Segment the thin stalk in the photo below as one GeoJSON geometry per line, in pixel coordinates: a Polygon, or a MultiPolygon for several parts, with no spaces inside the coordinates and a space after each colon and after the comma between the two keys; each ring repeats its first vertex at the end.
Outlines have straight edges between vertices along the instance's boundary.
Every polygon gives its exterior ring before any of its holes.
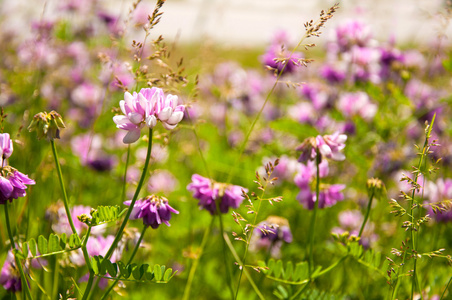
{"type": "Polygon", "coordinates": [[[63,200],[64,206],[66,213],[71,229],[74,234],[77,234],[71,215],[70,210],[68,204],[68,200],[66,190],[64,184],[63,177],[60,164],[59,161],[55,143],[54,140],[51,140],[51,146],[57,170],[60,185],[63,195],[63,200]]]}
{"type": "Polygon", "coordinates": [[[241,260],[234,248],[228,236],[225,234],[223,237],[229,248],[234,257],[242,268],[248,280],[256,293],[261,300],[264,300],[265,298],[259,290],[252,278],[246,269],[244,264],[241,260]]]}
{"type": "Polygon", "coordinates": [[[187,284],[186,284],[183,296],[183,300],[188,300],[190,296],[190,292],[195,273],[201,257],[208,240],[214,221],[214,217],[213,216],[209,227],[205,230],[198,254],[193,263],[190,269],[189,278],[188,276],[187,284]]]}
{"type": "MultiPolygon", "coordinates": [[[[148,227],[148,226],[144,225],[139,239],[127,263],[127,265],[131,264],[141,244],[143,238],[148,227]]],[[[108,295],[111,291],[116,285],[119,281],[119,278],[112,283],[112,284],[104,294],[101,299],[102,300],[106,299],[108,295]]]]}
{"type": "Polygon", "coordinates": [[[148,167],[151,155],[152,145],[152,134],[153,132],[151,127],[149,130],[149,140],[146,158],[145,163],[141,177],[134,195],[123,221],[116,235],[114,240],[105,257],[106,259],[110,258],[118,243],[121,238],[126,225],[128,222],[129,218],[142,187],[145,178],[147,174],[148,167]]]}
{"type": "Polygon", "coordinates": [[[86,234],[85,239],[81,247],[85,261],[89,271],[89,277],[87,285],[82,300],[84,300],[88,299],[91,289],[93,285],[94,277],[94,272],[89,255],[87,251],[87,244],[90,234],[91,230],[91,226],[89,226],[86,234]]]}
{"type": "Polygon", "coordinates": [[[309,251],[309,261],[308,259],[309,267],[309,277],[311,278],[314,267],[313,252],[314,236],[314,232],[319,201],[320,185],[320,171],[319,166],[321,159],[321,155],[319,151],[320,150],[317,150],[316,159],[316,200],[314,203],[313,213],[311,219],[308,239],[309,251]]]}
{"type": "MultiPolygon", "coordinates": [[[[220,210],[219,201],[215,201],[218,215],[219,216],[220,230],[221,234],[221,238],[223,241],[223,247],[222,247],[224,263],[226,268],[226,278],[228,287],[231,295],[231,299],[235,300],[232,284],[232,276],[230,268],[227,257],[226,246],[226,242],[224,238],[224,228],[221,211],[220,210]]],[[[218,199],[217,200],[221,199],[222,201],[222,197],[218,199]]]]}
{"type": "Polygon", "coordinates": [[[245,248],[245,252],[242,260],[244,264],[241,264],[241,268],[239,276],[235,299],[237,299],[240,286],[241,282],[242,275],[244,271],[245,267],[246,259],[249,248],[250,241],[254,231],[254,225],[256,225],[257,219],[260,209],[262,201],[261,199],[264,197],[266,188],[267,188],[268,184],[268,180],[267,180],[261,194],[257,209],[254,214],[253,226],[252,226],[250,231],[247,237],[246,247],[245,248]]]}
{"type": "Polygon", "coordinates": [[[360,238],[361,237],[365,226],[369,217],[372,203],[374,195],[374,188],[373,188],[371,193],[369,197],[369,202],[367,208],[366,214],[364,220],[360,229],[358,237],[360,238]]]}
{"type": "Polygon", "coordinates": [[[55,265],[54,270],[53,285],[52,294],[52,299],[58,299],[58,293],[59,277],[60,263],[59,265],[56,255],[55,257],[55,265]]]}
{"type": "Polygon", "coordinates": [[[123,201],[126,197],[126,195],[127,173],[129,164],[130,154],[130,145],[129,143],[127,151],[127,155],[125,167],[124,171],[123,180],[122,198],[123,201]]]}
{"type": "Polygon", "coordinates": [[[448,282],[448,283],[445,288],[441,296],[440,300],[442,300],[446,292],[447,291],[450,284],[452,280],[452,277],[451,277],[448,282]]]}
{"type": "Polygon", "coordinates": [[[8,206],[8,202],[7,201],[4,205],[4,209],[6,222],[7,231],[9,236],[11,247],[12,252],[14,256],[16,265],[19,271],[23,289],[24,287],[25,296],[25,300],[28,296],[29,299],[33,299],[25,276],[20,259],[17,257],[15,253],[16,247],[11,229],[9,214],[7,204],[8,206]]]}
{"type": "Polygon", "coordinates": [[[275,89],[288,63],[291,63],[291,59],[296,50],[299,48],[304,40],[308,36],[306,32],[300,40],[298,44],[292,51],[289,56],[287,60],[284,64],[281,70],[278,74],[276,79],[270,91],[267,95],[265,100],[262,106],[252,123],[239,150],[239,155],[233,164],[226,181],[228,183],[231,181],[235,172],[236,168],[239,164],[252,131],[253,131],[256,124],[262,114],[264,109],[275,89]]]}
{"type": "MultiPolygon", "coordinates": [[[[414,178],[414,182],[417,183],[421,166],[424,162],[424,158],[427,154],[428,143],[436,116],[436,113],[432,119],[428,132],[427,131],[422,151],[420,155],[419,163],[418,164],[417,171],[414,178]]],[[[401,267],[400,267],[397,273],[397,282],[391,299],[395,299],[397,297],[397,293],[400,285],[400,281],[399,277],[400,271],[401,268],[403,272],[403,266],[405,265],[406,253],[408,251],[404,251],[401,267]]],[[[414,293],[414,287],[416,283],[416,277],[417,279],[416,270],[416,263],[417,259],[414,257],[414,263],[411,294],[411,299],[413,299],[414,293]]],[[[416,252],[417,247],[416,246],[417,244],[414,238],[413,227],[410,231],[410,235],[412,246],[412,251],[416,252]]],[[[414,203],[411,203],[410,208],[411,223],[415,225],[414,221],[413,208],[414,203]]],[[[415,193],[416,189],[414,188],[412,192],[411,197],[412,201],[415,202],[415,193]]],[[[419,293],[422,294],[422,291],[419,293]]]]}

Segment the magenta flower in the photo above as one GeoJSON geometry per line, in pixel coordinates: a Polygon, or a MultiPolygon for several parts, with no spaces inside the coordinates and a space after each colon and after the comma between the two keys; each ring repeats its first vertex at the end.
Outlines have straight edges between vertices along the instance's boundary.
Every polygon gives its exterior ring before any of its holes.
{"type": "MultiPolygon", "coordinates": [[[[300,189],[297,199],[304,207],[310,210],[314,208],[314,204],[317,200],[315,190],[312,185],[315,184],[316,172],[316,167],[314,161],[308,161],[306,165],[302,164],[299,172],[295,177],[294,182],[300,189]]],[[[337,184],[327,185],[323,183],[320,187],[318,207],[320,208],[329,207],[344,199],[344,196],[341,191],[345,188],[345,185],[337,184]]],[[[319,175],[321,179],[325,177],[329,174],[329,169],[327,160],[322,160],[319,165],[319,175]]]]}
{"type": "Polygon", "coordinates": [[[8,291],[14,293],[22,290],[21,280],[19,271],[16,266],[14,256],[10,250],[8,253],[0,274],[0,284],[8,291]]]}
{"type": "Polygon", "coordinates": [[[1,165],[0,167],[2,167],[6,166],[6,159],[10,157],[13,151],[13,144],[9,134],[7,133],[1,133],[0,136],[0,149],[1,161],[1,165]]]}
{"type": "Polygon", "coordinates": [[[259,249],[264,249],[269,250],[273,257],[280,257],[280,250],[283,243],[291,243],[293,239],[291,231],[287,219],[276,216],[269,216],[266,220],[258,224],[256,230],[254,230],[252,239],[251,240],[250,250],[255,251],[259,249]]]}
{"type": "MultiPolygon", "coordinates": [[[[145,198],[138,200],[135,204],[130,217],[131,220],[142,218],[143,220],[143,225],[150,226],[154,229],[158,228],[162,223],[167,224],[165,225],[170,226],[169,220],[170,220],[172,216],[171,213],[179,214],[179,212],[170,206],[167,199],[163,197],[159,196],[152,195],[145,198]]],[[[130,206],[131,200],[123,202],[124,204],[130,206]]]]}
{"type": "Polygon", "coordinates": [[[35,181],[31,179],[26,175],[18,171],[13,168],[8,166],[9,167],[4,167],[0,176],[0,204],[6,204],[7,200],[11,201],[20,197],[24,197],[26,194],[27,185],[34,185],[35,181]]]}
{"type": "Polygon", "coordinates": [[[221,213],[227,213],[230,207],[234,208],[238,208],[242,202],[244,198],[242,195],[242,190],[248,190],[240,186],[215,182],[212,180],[201,176],[195,173],[192,177],[192,182],[187,187],[188,191],[192,192],[194,198],[198,199],[199,201],[198,205],[202,208],[208,210],[213,215],[217,213],[216,201],[220,201],[219,206],[221,213]]]}

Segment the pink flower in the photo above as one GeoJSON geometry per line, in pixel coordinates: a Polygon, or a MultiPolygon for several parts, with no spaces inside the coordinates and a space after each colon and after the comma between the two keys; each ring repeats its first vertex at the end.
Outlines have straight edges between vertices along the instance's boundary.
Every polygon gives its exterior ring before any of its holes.
{"type": "Polygon", "coordinates": [[[175,128],[182,119],[184,115],[185,105],[178,105],[178,97],[174,95],[169,94],[165,97],[162,88],[150,88],[141,89],[138,95],[135,91],[133,95],[128,92],[125,93],[124,100],[120,100],[120,107],[124,115],[116,115],[113,119],[119,129],[128,131],[122,142],[129,144],[139,140],[141,129],[146,126],[152,128],[156,126],[159,119],[165,128],[169,130],[175,128]]]}
{"type": "Polygon", "coordinates": [[[338,109],[342,112],[345,117],[351,117],[355,115],[359,115],[365,120],[369,121],[374,117],[378,109],[376,105],[371,102],[368,95],[364,92],[358,92],[354,93],[347,93],[340,96],[338,103],[338,109]]]}
{"type": "Polygon", "coordinates": [[[347,136],[343,134],[339,134],[339,132],[337,132],[332,135],[318,136],[316,138],[317,145],[320,152],[323,156],[337,161],[341,161],[345,159],[345,155],[341,152],[345,147],[345,141],[347,140],[347,136]]]}
{"type": "Polygon", "coordinates": [[[0,134],[0,149],[1,161],[1,165],[0,167],[2,167],[6,165],[6,159],[10,157],[13,151],[13,144],[9,134],[7,133],[4,133],[0,134]]]}
{"type": "Polygon", "coordinates": [[[0,204],[5,204],[7,200],[11,201],[20,197],[24,197],[26,194],[27,185],[34,185],[35,181],[31,179],[26,175],[8,166],[8,170],[3,170],[5,174],[0,175],[0,204]]]}

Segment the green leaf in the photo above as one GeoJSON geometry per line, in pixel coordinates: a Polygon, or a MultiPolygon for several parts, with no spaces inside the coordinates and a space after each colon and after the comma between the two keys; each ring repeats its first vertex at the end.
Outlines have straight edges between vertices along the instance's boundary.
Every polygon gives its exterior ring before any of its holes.
{"type": "Polygon", "coordinates": [[[283,272],[283,265],[281,260],[278,260],[276,263],[274,271],[274,276],[277,278],[279,278],[283,272]]]}
{"type": "Polygon", "coordinates": [[[292,276],[294,281],[298,281],[303,279],[308,278],[309,273],[308,264],[307,262],[299,262],[301,263],[297,263],[296,266],[293,276],[292,276]]]}
{"type": "Polygon", "coordinates": [[[173,274],[172,275],[173,271],[172,268],[168,268],[165,272],[163,278],[164,281],[167,282],[172,278],[173,274]]]}
{"type": "Polygon", "coordinates": [[[62,250],[60,246],[60,240],[58,236],[54,234],[50,234],[48,242],[48,252],[55,252],[60,251],[62,250]]]}
{"type": "Polygon", "coordinates": [[[273,272],[275,268],[275,261],[274,259],[270,259],[268,262],[268,269],[269,267],[268,274],[266,275],[271,275],[273,272]]]}
{"type": "Polygon", "coordinates": [[[91,226],[95,226],[110,222],[115,221],[120,218],[120,207],[116,205],[117,206],[99,206],[94,210],[91,213],[91,226]]]}
{"type": "Polygon", "coordinates": [[[288,280],[289,279],[290,279],[293,273],[293,263],[290,261],[289,261],[286,266],[286,268],[284,274],[284,279],[288,280]]]}
{"type": "MultiPolygon", "coordinates": [[[[118,272],[118,267],[116,263],[113,263],[108,260],[108,262],[110,263],[106,264],[106,269],[108,273],[112,277],[116,277],[116,276],[118,272]]],[[[106,260],[105,258],[104,260],[106,260]]]]}
{"type": "Polygon", "coordinates": [[[48,243],[44,236],[40,235],[38,238],[38,250],[41,255],[44,254],[48,253],[48,243]]]}
{"type": "Polygon", "coordinates": [[[28,257],[29,251],[29,247],[27,242],[24,242],[22,245],[22,252],[25,257],[28,257]]]}
{"type": "Polygon", "coordinates": [[[155,266],[154,264],[154,272],[155,280],[157,281],[161,281],[162,277],[162,270],[160,266],[161,265],[156,264],[155,266]]]}
{"type": "Polygon", "coordinates": [[[36,256],[37,252],[37,247],[36,242],[34,238],[31,238],[28,242],[30,253],[31,251],[32,256],[36,256]]]}
{"type": "Polygon", "coordinates": [[[128,271],[125,265],[122,261],[118,261],[117,263],[120,271],[120,276],[121,276],[127,279],[130,275],[130,273],[128,273],[128,271]]]}
{"type": "Polygon", "coordinates": [[[150,268],[146,271],[145,276],[146,280],[151,281],[155,278],[153,271],[150,268]]]}

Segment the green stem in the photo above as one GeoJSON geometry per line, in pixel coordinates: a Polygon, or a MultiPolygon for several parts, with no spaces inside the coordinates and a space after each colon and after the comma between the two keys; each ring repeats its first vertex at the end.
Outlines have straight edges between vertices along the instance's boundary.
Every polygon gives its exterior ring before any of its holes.
{"type": "Polygon", "coordinates": [[[372,203],[374,195],[374,188],[373,188],[371,193],[369,197],[369,202],[367,208],[366,214],[364,220],[360,229],[358,237],[361,238],[362,234],[366,224],[369,217],[372,203]]]}
{"type": "Polygon", "coordinates": [[[16,265],[19,271],[21,279],[22,287],[24,289],[26,297],[25,298],[33,299],[25,276],[20,259],[16,256],[16,251],[17,251],[13,235],[11,229],[9,214],[7,204],[8,206],[8,202],[4,203],[4,208],[6,223],[7,230],[9,237],[11,245],[11,249],[14,256],[16,265]]]}
{"type": "Polygon", "coordinates": [[[452,277],[451,277],[448,282],[448,283],[445,288],[441,296],[440,300],[442,300],[447,291],[450,284],[452,280],[452,277]]]}
{"type": "Polygon", "coordinates": [[[63,196],[63,201],[68,220],[69,223],[72,231],[75,234],[77,234],[71,215],[70,210],[68,204],[68,200],[66,190],[64,184],[61,168],[59,161],[55,143],[54,140],[51,140],[51,145],[57,171],[61,190],[62,190],[63,196]]]}
{"type": "Polygon", "coordinates": [[[267,95],[265,100],[262,106],[252,123],[239,150],[239,155],[235,161],[232,165],[230,172],[226,181],[228,184],[232,179],[234,174],[237,166],[238,166],[243,154],[248,141],[252,131],[253,131],[256,124],[262,114],[264,109],[275,89],[288,63],[291,62],[291,59],[296,50],[300,47],[302,43],[307,36],[305,33],[301,39],[296,47],[292,51],[287,60],[284,64],[281,70],[278,74],[276,79],[270,91],[267,95]]]}
{"type": "MultiPolygon", "coordinates": [[[[127,263],[127,265],[131,264],[140,246],[148,226],[144,225],[146,226],[144,226],[139,239],[127,263]]],[[[102,300],[106,299],[108,295],[116,285],[119,281],[119,278],[117,278],[104,294],[101,299],[102,300]]]]}
{"type": "Polygon", "coordinates": [[[123,221],[116,235],[114,240],[105,257],[108,260],[111,256],[121,238],[126,225],[128,223],[130,215],[133,209],[134,205],[137,200],[146,176],[151,155],[152,145],[152,127],[149,130],[149,141],[148,145],[147,154],[141,177],[134,195],[123,221]]]}
{"type": "Polygon", "coordinates": [[[58,299],[58,291],[59,279],[59,275],[60,265],[58,261],[57,256],[55,256],[55,264],[53,282],[53,288],[51,296],[52,294],[52,299],[58,299]]]}
{"type": "Polygon", "coordinates": [[[252,278],[246,269],[244,264],[241,260],[234,248],[228,236],[226,235],[223,236],[223,237],[229,248],[234,257],[242,268],[245,275],[256,293],[261,300],[264,300],[265,298],[259,290],[252,278]]]}
{"type": "Polygon", "coordinates": [[[203,253],[205,247],[207,243],[214,221],[214,217],[213,216],[209,227],[205,230],[198,254],[193,263],[190,269],[189,278],[188,276],[187,284],[186,284],[183,296],[183,300],[188,300],[190,296],[190,292],[195,273],[199,263],[199,261],[203,253]]]}
{"type": "Polygon", "coordinates": [[[313,252],[314,236],[314,232],[318,207],[319,200],[320,186],[320,171],[319,166],[321,159],[321,155],[319,151],[320,150],[317,150],[316,159],[316,200],[314,203],[313,213],[311,219],[308,239],[309,251],[309,261],[308,259],[309,267],[309,277],[311,278],[314,267],[313,252]]]}
{"type": "Polygon", "coordinates": [[[127,151],[127,155],[125,167],[124,171],[123,180],[122,198],[123,202],[126,197],[126,191],[127,177],[127,173],[129,164],[130,152],[130,145],[129,143],[127,151]]]}
{"type": "Polygon", "coordinates": [[[90,235],[91,229],[91,225],[90,227],[89,225],[88,230],[81,248],[83,253],[84,258],[89,271],[89,277],[87,285],[84,292],[82,300],[84,300],[88,299],[91,289],[93,285],[94,277],[94,272],[89,255],[87,249],[87,243],[90,235]]]}
{"type": "Polygon", "coordinates": [[[230,268],[227,257],[226,246],[226,242],[224,238],[224,229],[222,217],[222,214],[220,210],[220,205],[218,200],[222,200],[222,197],[218,198],[215,202],[216,203],[217,213],[218,213],[220,226],[221,238],[223,241],[223,247],[222,247],[224,263],[226,268],[226,278],[228,287],[231,295],[231,299],[235,300],[234,299],[234,294],[232,284],[232,276],[230,268]]]}

